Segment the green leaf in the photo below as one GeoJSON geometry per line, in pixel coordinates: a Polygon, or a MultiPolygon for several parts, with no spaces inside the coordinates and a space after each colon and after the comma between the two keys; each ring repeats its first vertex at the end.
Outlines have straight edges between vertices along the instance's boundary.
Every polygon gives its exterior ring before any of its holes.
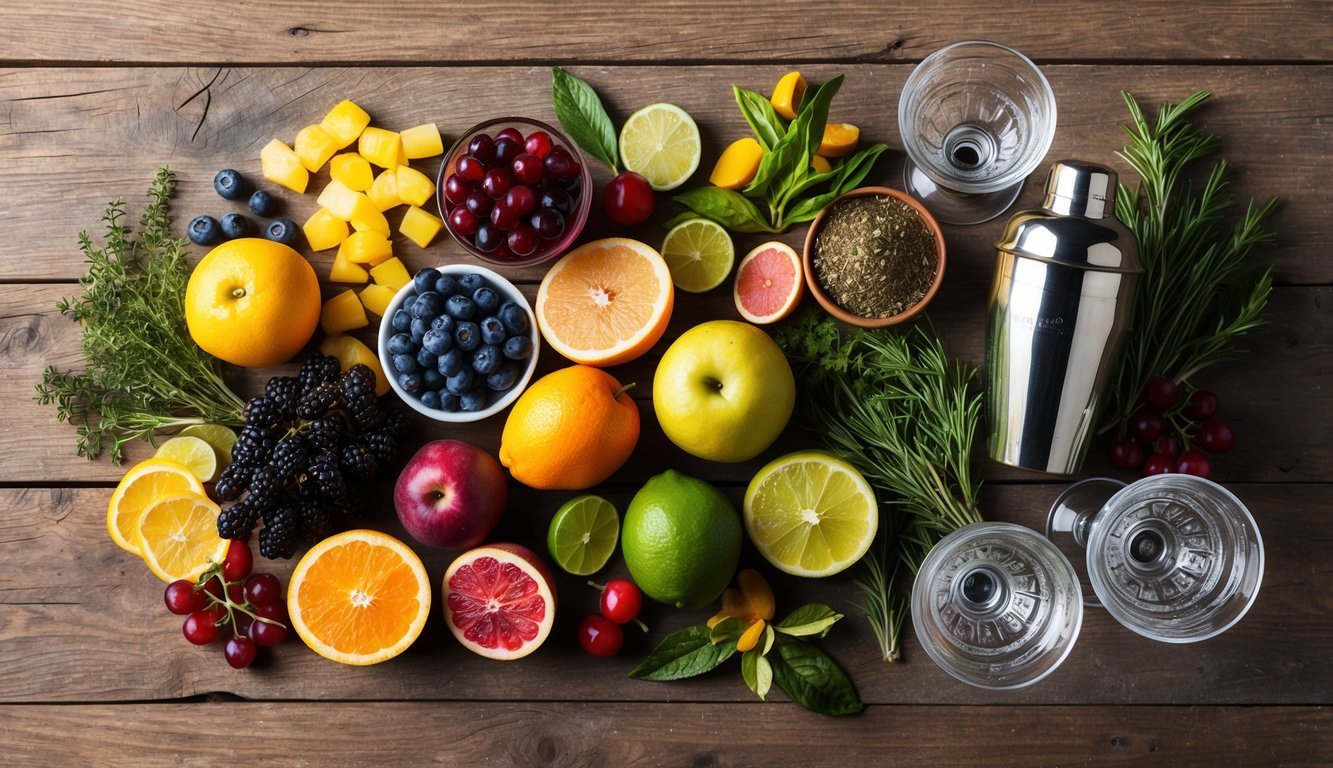
{"type": "Polygon", "coordinates": [[[825,715],[838,716],[859,713],[864,707],[853,684],[836,662],[819,648],[806,642],[778,637],[777,653],[769,655],[774,682],[795,701],[811,711],[825,715]]]}
{"type": "Polygon", "coordinates": [[[733,617],[721,621],[710,630],[710,641],[715,645],[728,642],[734,646],[747,627],[743,620],[733,617]]]}
{"type": "Polygon", "coordinates": [[[760,94],[733,85],[733,92],[739,108],[753,132],[756,139],[767,153],[787,134],[787,126],[773,108],[771,102],[760,94]]]}
{"type": "Polygon", "coordinates": [[[762,232],[778,232],[770,224],[752,201],[735,191],[710,186],[692,189],[672,198],[690,209],[696,214],[712,220],[735,232],[751,233],[762,232]]]}
{"type": "Polygon", "coordinates": [[[773,627],[771,623],[767,623],[762,638],[763,647],[760,655],[766,655],[770,652],[776,641],[776,635],[773,627]]]}
{"type": "Polygon", "coordinates": [[[700,675],[715,668],[735,653],[735,645],[714,645],[710,639],[708,626],[695,625],[670,634],[653,650],[645,660],[629,673],[630,678],[657,681],[677,680],[700,675]]]}
{"type": "Polygon", "coordinates": [[[614,173],[618,172],[618,145],[614,126],[597,94],[588,83],[558,67],[553,67],[552,100],[555,113],[563,129],[578,146],[607,165],[614,173]]]}
{"type": "Polygon", "coordinates": [[[873,167],[880,155],[889,149],[885,144],[876,144],[861,149],[848,158],[838,169],[839,177],[834,183],[834,188],[840,195],[860,186],[873,167]]]}
{"type": "Polygon", "coordinates": [[[822,84],[815,92],[803,99],[800,110],[788,129],[787,135],[763,158],[755,177],[742,192],[749,197],[764,197],[772,204],[790,197],[789,190],[801,182],[808,174],[810,159],[818,149],[821,142],[831,100],[840,87],[844,76],[838,75],[822,84]]]}
{"type": "Polygon", "coordinates": [[[832,626],[844,616],[825,605],[816,603],[812,603],[800,607],[792,612],[775,627],[777,631],[790,636],[800,637],[811,636],[824,637],[832,626]]]}
{"type": "Polygon", "coordinates": [[[771,663],[763,654],[758,647],[744,653],[742,657],[742,675],[749,688],[758,695],[761,700],[765,700],[773,681],[773,671],[771,663]]]}

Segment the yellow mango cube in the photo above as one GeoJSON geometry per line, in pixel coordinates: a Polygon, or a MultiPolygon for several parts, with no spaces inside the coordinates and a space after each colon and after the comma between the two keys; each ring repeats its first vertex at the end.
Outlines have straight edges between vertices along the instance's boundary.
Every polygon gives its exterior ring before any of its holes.
{"type": "Polygon", "coordinates": [[[367,192],[368,197],[378,210],[382,212],[403,203],[398,193],[396,168],[391,168],[382,171],[375,179],[367,192]]]}
{"type": "Polygon", "coordinates": [[[318,172],[338,150],[335,140],[316,124],[304,127],[298,132],[294,144],[294,152],[301,160],[305,168],[311,173],[318,172]]]}
{"type": "Polygon", "coordinates": [[[434,157],[442,154],[444,150],[440,131],[435,123],[429,123],[410,128],[401,132],[401,140],[407,159],[420,159],[434,157]]]}
{"type": "Polygon", "coordinates": [[[358,144],[358,152],[371,163],[384,168],[391,168],[400,163],[403,151],[401,137],[399,133],[376,127],[369,127],[362,132],[358,144]]]}
{"type": "Polygon", "coordinates": [[[312,251],[322,251],[339,245],[348,235],[349,230],[346,222],[338,218],[326,209],[321,207],[303,225],[303,230],[309,245],[312,251]]]}
{"type": "Polygon", "coordinates": [[[408,208],[404,215],[398,231],[423,249],[431,243],[444,224],[441,219],[414,205],[408,208]]]}
{"type": "Polygon", "coordinates": [[[365,309],[381,317],[385,315],[388,307],[397,292],[380,284],[372,284],[363,289],[360,294],[360,300],[365,309]]]}
{"type": "Polygon", "coordinates": [[[317,200],[318,204],[343,221],[350,221],[359,209],[362,200],[369,201],[364,194],[352,189],[339,180],[333,179],[322,190],[317,200]]]}
{"type": "Polygon", "coordinates": [[[372,186],[374,179],[373,171],[368,161],[358,154],[349,152],[335,155],[330,162],[330,174],[331,178],[338,180],[352,190],[363,192],[367,190],[372,186]]]}
{"type": "Polygon", "coordinates": [[[361,264],[379,264],[393,257],[392,245],[388,237],[376,231],[358,231],[351,234],[344,242],[347,258],[354,263],[361,264]]]}
{"type": "Polygon", "coordinates": [[[363,305],[355,291],[348,289],[325,302],[321,312],[321,328],[327,333],[333,333],[365,327],[370,324],[363,305]]]}
{"type": "Polygon", "coordinates": [[[412,278],[399,258],[393,257],[373,267],[369,271],[374,282],[395,292],[403,288],[412,278]]]}
{"type": "Polygon", "coordinates": [[[369,282],[369,273],[361,265],[351,262],[347,255],[347,249],[345,245],[340,245],[332,266],[329,279],[333,282],[363,284],[369,282]]]}
{"type": "Polygon", "coordinates": [[[387,218],[366,196],[362,195],[350,221],[353,228],[359,232],[367,231],[376,232],[388,237],[391,231],[387,218]]]}
{"type": "Polygon", "coordinates": [[[725,149],[719,158],[710,176],[710,182],[717,187],[735,190],[746,186],[755,177],[764,153],[762,146],[752,137],[745,137],[734,142],[725,149]]]}
{"type": "Polygon", "coordinates": [[[319,348],[321,353],[338,359],[341,370],[346,371],[358,364],[367,365],[375,374],[376,395],[382,396],[389,391],[389,384],[379,360],[371,349],[354,337],[343,334],[327,335],[321,342],[319,348]]]}
{"type": "Polygon", "coordinates": [[[811,156],[810,168],[818,173],[829,173],[832,169],[831,163],[825,157],[818,155],[811,156]]]}
{"type": "Polygon", "coordinates": [[[301,159],[293,150],[280,140],[274,138],[260,152],[262,174],[267,179],[300,194],[304,194],[309,181],[309,174],[301,159]]]}
{"type": "Polygon", "coordinates": [[[339,149],[345,148],[357,140],[370,122],[371,118],[367,112],[350,100],[344,100],[331,109],[321,122],[320,126],[328,135],[334,139],[339,149]]]}
{"type": "Polygon", "coordinates": [[[435,193],[435,187],[431,179],[421,172],[405,165],[397,167],[397,188],[400,199],[414,206],[424,206],[435,193]]]}

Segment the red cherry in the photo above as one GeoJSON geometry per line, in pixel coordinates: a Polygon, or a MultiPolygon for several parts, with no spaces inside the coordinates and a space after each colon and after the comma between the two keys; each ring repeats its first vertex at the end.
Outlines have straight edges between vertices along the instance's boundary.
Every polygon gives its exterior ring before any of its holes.
{"type": "Polygon", "coordinates": [[[506,139],[522,144],[524,140],[522,133],[516,128],[511,126],[500,130],[496,133],[495,138],[496,142],[506,139]]]}
{"type": "Polygon", "coordinates": [[[1157,438],[1152,444],[1152,449],[1154,453],[1164,453],[1173,456],[1177,456],[1183,448],[1182,444],[1179,438],[1174,435],[1168,434],[1157,438]]]}
{"type": "Polygon", "coordinates": [[[228,639],[224,649],[224,656],[228,664],[235,669],[243,669],[251,665],[257,656],[257,647],[249,638],[242,636],[234,636],[228,639]]]}
{"type": "Polygon", "coordinates": [[[526,152],[536,156],[538,158],[544,158],[547,153],[549,153],[553,146],[553,142],[550,136],[546,132],[538,130],[532,133],[528,136],[524,143],[524,148],[526,152]]]}
{"type": "Polygon", "coordinates": [[[275,604],[282,598],[282,587],[277,577],[269,573],[261,573],[251,576],[245,584],[244,590],[246,598],[251,605],[257,607],[263,607],[275,604]]]}
{"type": "Polygon", "coordinates": [[[484,163],[489,163],[494,157],[494,141],[491,136],[484,134],[479,134],[472,139],[469,143],[467,151],[468,155],[484,163]]]}
{"type": "Polygon", "coordinates": [[[1130,428],[1137,438],[1144,441],[1151,441],[1162,435],[1166,426],[1165,421],[1161,414],[1146,408],[1141,408],[1131,417],[1130,428]]]}
{"type": "Polygon", "coordinates": [[[1210,419],[1201,426],[1198,436],[1198,443],[1202,449],[1214,454],[1221,454],[1229,452],[1234,447],[1234,433],[1230,425],[1219,419],[1210,419]]]}
{"type": "Polygon", "coordinates": [[[286,639],[289,633],[289,623],[288,616],[284,608],[279,603],[257,609],[256,613],[260,618],[270,620],[266,621],[255,620],[249,627],[249,637],[257,644],[262,647],[273,647],[278,645],[286,639]]]}
{"type": "Polygon", "coordinates": [[[218,617],[212,610],[202,610],[189,614],[184,621],[182,629],[184,637],[191,643],[197,645],[206,645],[214,641],[218,634],[216,623],[218,617]]]}
{"type": "Polygon", "coordinates": [[[504,198],[506,204],[517,216],[521,217],[532,211],[536,203],[536,195],[531,187],[519,185],[508,190],[504,198]]]}
{"type": "Polygon", "coordinates": [[[1143,400],[1150,405],[1159,410],[1165,410],[1175,405],[1179,398],[1180,390],[1179,385],[1172,379],[1161,376],[1154,376],[1147,381],[1143,395],[1143,400]]]}
{"type": "Polygon", "coordinates": [[[508,167],[517,156],[523,153],[524,150],[521,138],[516,140],[511,136],[502,136],[496,139],[494,163],[499,166],[508,167]]]}
{"type": "Polygon", "coordinates": [[[1202,421],[1212,417],[1217,412],[1219,405],[1217,396],[1209,390],[1197,390],[1191,396],[1183,412],[1189,418],[1195,421],[1202,421]]]}
{"type": "Polygon", "coordinates": [[[507,244],[510,251],[519,258],[526,258],[535,252],[540,244],[538,236],[532,226],[526,222],[519,222],[509,233],[507,237],[507,244]]]}
{"type": "Polygon", "coordinates": [[[647,180],[640,174],[630,171],[626,171],[617,175],[606,187],[603,194],[603,206],[609,218],[615,223],[622,226],[634,226],[644,223],[652,214],[655,204],[654,194],[647,180]]]}
{"type": "Polygon", "coordinates": [[[606,586],[602,592],[600,600],[600,609],[603,616],[617,624],[625,624],[637,618],[642,606],[642,593],[634,583],[626,579],[612,579],[606,586]]]}
{"type": "Polygon", "coordinates": [[[1211,468],[1208,459],[1201,451],[1191,449],[1182,452],[1177,459],[1175,471],[1182,474],[1187,474],[1205,478],[1209,477],[1211,468]]]}
{"type": "Polygon", "coordinates": [[[252,552],[247,542],[236,540],[230,542],[222,567],[222,573],[225,581],[238,581],[245,578],[251,573],[253,562],[252,552]]]}
{"type": "Polygon", "coordinates": [[[452,230],[456,233],[462,236],[469,236],[475,233],[478,225],[478,218],[470,211],[464,207],[459,207],[450,212],[449,217],[449,223],[452,230]]]}
{"type": "Polygon", "coordinates": [[[589,654],[600,657],[609,657],[615,655],[620,649],[623,642],[623,631],[619,625],[601,615],[589,615],[580,623],[578,636],[580,644],[589,654]]]}
{"type": "Polygon", "coordinates": [[[444,188],[444,196],[447,201],[452,204],[457,205],[463,204],[471,188],[470,184],[459,176],[456,172],[447,177],[444,188]]]}
{"type": "Polygon", "coordinates": [[[579,177],[582,169],[578,159],[563,147],[555,146],[543,157],[543,161],[546,173],[549,178],[560,183],[570,182],[579,177]]]}
{"type": "Polygon", "coordinates": [[[492,225],[496,228],[502,231],[507,232],[513,229],[518,222],[518,215],[506,204],[502,201],[497,201],[490,213],[490,220],[492,225]]]}
{"type": "Polygon", "coordinates": [[[473,157],[465,156],[458,160],[456,166],[456,175],[463,181],[476,183],[481,181],[484,177],[486,173],[486,167],[484,163],[473,157]]]}
{"type": "Polygon", "coordinates": [[[533,153],[524,152],[515,157],[511,164],[512,173],[515,180],[523,185],[535,186],[542,180],[545,174],[545,169],[542,160],[533,153]]]}
{"type": "Polygon", "coordinates": [[[1147,459],[1143,466],[1143,472],[1144,476],[1148,476],[1172,473],[1176,465],[1176,458],[1170,454],[1160,453],[1155,453],[1147,459]]]}
{"type": "Polygon", "coordinates": [[[1109,449],[1109,459],[1113,466],[1123,469],[1139,468],[1143,463],[1145,456],[1142,446],[1135,440],[1127,438],[1113,442],[1109,449]]]}
{"type": "Polygon", "coordinates": [[[186,615],[204,609],[210,604],[204,591],[194,589],[194,582],[184,579],[171,582],[166,588],[164,594],[164,600],[167,607],[170,612],[177,615],[186,615]]]}

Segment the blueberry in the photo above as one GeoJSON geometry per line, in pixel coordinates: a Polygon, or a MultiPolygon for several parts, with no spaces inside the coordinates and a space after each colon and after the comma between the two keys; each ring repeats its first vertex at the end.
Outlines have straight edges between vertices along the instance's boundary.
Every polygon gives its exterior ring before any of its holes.
{"type": "Polygon", "coordinates": [[[421,375],[423,386],[428,389],[439,389],[444,386],[445,378],[435,367],[424,371],[421,375]]]}
{"type": "Polygon", "coordinates": [[[451,317],[447,315],[440,315],[432,320],[430,326],[431,330],[437,330],[452,336],[455,326],[455,320],[451,317]]]}
{"type": "Polygon", "coordinates": [[[416,354],[416,360],[421,369],[425,370],[430,369],[435,369],[437,365],[438,355],[422,347],[416,354]]]}
{"type": "Polygon", "coordinates": [[[495,346],[487,344],[479,348],[473,355],[471,363],[473,369],[479,374],[485,375],[493,373],[500,368],[501,358],[499,349],[495,346]]]}
{"type": "Polygon", "coordinates": [[[484,313],[490,314],[495,312],[500,305],[500,295],[495,290],[488,286],[483,286],[475,291],[472,297],[479,310],[484,313]]]}
{"type": "Polygon", "coordinates": [[[295,223],[288,219],[278,219],[269,223],[263,232],[267,239],[295,248],[297,244],[297,234],[301,231],[295,223]]]}
{"type": "Polygon", "coordinates": [[[489,316],[482,320],[479,325],[481,330],[482,340],[485,344],[499,346],[503,344],[508,334],[499,319],[493,316],[489,316]]]}
{"type": "Polygon", "coordinates": [[[448,298],[444,311],[451,316],[459,320],[471,320],[477,316],[477,306],[473,301],[465,296],[456,295],[448,298]]]}
{"type": "Polygon", "coordinates": [[[513,362],[506,362],[500,366],[498,370],[486,376],[485,382],[487,387],[491,390],[501,392],[506,391],[513,387],[517,380],[518,376],[518,369],[513,362]]]}
{"type": "Polygon", "coordinates": [[[448,392],[457,395],[461,395],[472,387],[474,373],[471,368],[463,367],[455,374],[447,377],[445,386],[448,392]]]}
{"type": "Polygon", "coordinates": [[[399,387],[409,394],[417,394],[421,389],[421,377],[414,373],[403,373],[398,376],[399,387]]]}
{"type": "Polygon", "coordinates": [[[451,275],[443,275],[437,279],[432,289],[446,298],[456,294],[459,289],[457,281],[451,275]]]}
{"type": "Polygon", "coordinates": [[[429,330],[429,322],[420,318],[413,318],[410,323],[409,328],[410,336],[414,344],[420,344],[424,338],[424,334],[429,330]]]}
{"type": "Polygon", "coordinates": [[[415,346],[412,341],[411,337],[405,333],[397,333],[390,337],[386,344],[386,348],[391,355],[407,354],[413,352],[415,346]]]}
{"type": "Polygon", "coordinates": [[[279,200],[266,191],[261,190],[257,190],[250,197],[248,203],[248,208],[254,215],[266,218],[272,218],[277,212],[279,208],[279,200]]]}
{"type": "Polygon", "coordinates": [[[393,314],[391,322],[392,328],[397,331],[403,332],[409,330],[411,324],[412,318],[409,312],[404,309],[399,309],[393,314]]]}
{"type": "Polygon", "coordinates": [[[252,226],[250,220],[243,215],[238,213],[229,213],[222,217],[220,224],[223,235],[228,239],[238,239],[248,236],[252,230],[252,226]]]}
{"type": "Polygon", "coordinates": [[[418,366],[415,356],[406,354],[398,354],[393,356],[392,361],[393,367],[400,373],[408,374],[417,372],[418,366]]]}
{"type": "Polygon", "coordinates": [[[436,282],[440,279],[441,274],[437,269],[431,268],[426,268],[416,273],[412,280],[417,293],[422,294],[433,290],[436,282]]]}
{"type": "Polygon", "coordinates": [[[424,349],[437,356],[441,355],[449,351],[453,343],[452,335],[444,331],[432,328],[425,333],[422,340],[422,345],[424,349]]]}
{"type": "Polygon", "coordinates": [[[456,347],[465,352],[473,352],[481,343],[480,332],[478,326],[474,323],[467,320],[457,323],[454,333],[454,340],[456,347]]]}
{"type": "Polygon", "coordinates": [[[438,358],[437,363],[437,369],[439,373],[446,377],[455,375],[465,367],[465,358],[463,352],[456,347],[438,358]]]}
{"type": "Polygon", "coordinates": [[[487,396],[485,391],[480,388],[474,388],[462,394],[460,398],[460,409],[464,412],[475,412],[483,410],[486,406],[487,402],[487,396]]]}
{"type": "Polygon", "coordinates": [[[222,197],[231,200],[239,200],[245,196],[248,186],[245,179],[236,171],[232,169],[224,169],[217,173],[214,180],[215,191],[222,197]]]}
{"type": "Polygon", "coordinates": [[[441,397],[441,409],[446,411],[457,412],[460,410],[460,398],[454,394],[445,392],[441,397]]]}
{"type": "Polygon", "coordinates": [[[192,219],[187,228],[188,235],[191,241],[197,245],[208,246],[216,244],[222,240],[223,234],[218,221],[211,216],[201,215],[192,219]]]}
{"type": "Polygon", "coordinates": [[[511,334],[523,334],[527,332],[529,327],[529,320],[527,312],[515,302],[507,302],[499,308],[498,317],[511,334]]]}
{"type": "Polygon", "coordinates": [[[485,279],[482,275],[475,273],[469,273],[460,278],[458,282],[461,289],[468,295],[474,294],[476,290],[485,285],[485,279]]]}
{"type": "Polygon", "coordinates": [[[434,390],[428,389],[421,393],[420,400],[421,404],[427,408],[438,409],[440,406],[440,398],[438,392],[434,390]]]}
{"type": "Polygon", "coordinates": [[[503,346],[503,355],[507,358],[513,360],[522,360],[526,359],[530,356],[532,349],[532,344],[529,336],[513,336],[506,340],[503,346]]]}
{"type": "MultiPolygon", "coordinates": [[[[430,321],[445,311],[446,301],[441,295],[432,291],[417,294],[417,300],[413,305],[410,311],[415,318],[420,318],[430,321]]],[[[453,301],[455,297],[451,297],[449,301],[453,301]]]]}
{"type": "Polygon", "coordinates": [[[404,311],[410,312],[411,309],[417,300],[417,295],[414,293],[406,296],[400,308],[404,311]]]}

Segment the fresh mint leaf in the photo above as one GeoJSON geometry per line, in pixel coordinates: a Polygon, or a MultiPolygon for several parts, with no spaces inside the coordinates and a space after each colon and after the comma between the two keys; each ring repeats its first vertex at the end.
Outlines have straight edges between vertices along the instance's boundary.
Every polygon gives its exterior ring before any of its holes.
{"type": "Polygon", "coordinates": [[[653,650],[645,660],[629,673],[630,678],[657,681],[677,680],[700,675],[715,668],[736,652],[735,644],[714,645],[711,641],[709,628],[704,625],[696,625],[680,630],[669,635],[653,650]]]}
{"type": "Polygon", "coordinates": [[[728,642],[734,645],[748,627],[742,619],[732,617],[722,621],[710,629],[710,641],[715,645],[728,642]]]}
{"type": "Polygon", "coordinates": [[[774,682],[795,701],[811,711],[824,715],[837,716],[859,713],[865,707],[851,681],[833,659],[816,646],[806,642],[779,636],[775,653],[769,655],[774,682]]]}
{"type": "Polygon", "coordinates": [[[792,612],[775,627],[778,632],[795,637],[815,636],[821,638],[825,636],[829,630],[843,616],[824,604],[812,603],[800,607],[792,612]]]}
{"type": "Polygon", "coordinates": [[[772,149],[787,133],[787,126],[777,114],[770,101],[758,93],[733,85],[733,92],[738,105],[747,122],[750,126],[757,140],[766,152],[772,149]]]}
{"type": "Polygon", "coordinates": [[[772,666],[759,647],[757,646],[743,654],[741,667],[743,679],[749,687],[761,700],[765,700],[773,681],[773,673],[772,666]]]}
{"type": "Polygon", "coordinates": [[[749,233],[764,232],[777,232],[752,201],[735,191],[710,186],[692,189],[674,197],[675,201],[684,205],[698,215],[710,219],[735,232],[749,233]]]}
{"type": "Polygon", "coordinates": [[[618,145],[614,126],[597,94],[588,83],[558,67],[553,67],[552,100],[555,113],[563,129],[579,147],[608,166],[614,174],[618,172],[618,145]]]}

